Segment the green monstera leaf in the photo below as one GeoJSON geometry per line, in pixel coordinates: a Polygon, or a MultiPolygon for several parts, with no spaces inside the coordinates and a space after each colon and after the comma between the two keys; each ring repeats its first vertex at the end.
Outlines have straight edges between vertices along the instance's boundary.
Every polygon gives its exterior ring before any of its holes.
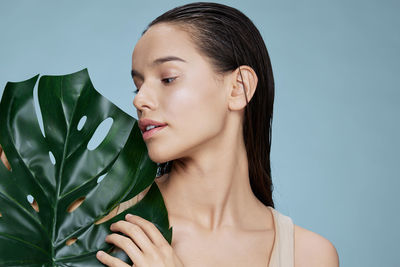
{"type": "Polygon", "coordinates": [[[11,171],[0,161],[0,266],[104,266],[95,258],[95,253],[101,249],[131,264],[130,260],[122,250],[114,249],[113,245],[105,242],[105,236],[111,233],[109,229],[110,224],[119,220],[123,220],[126,213],[136,214],[154,223],[170,244],[172,237],[172,230],[169,226],[167,212],[160,192],[154,181],[158,165],[150,160],[136,120],[125,113],[97,92],[92,85],[86,69],[78,72],[63,76],[41,76],[38,86],[38,99],[43,120],[44,136],[41,131],[34,107],[33,92],[38,76],[22,82],[7,83],[0,104],[0,143],[11,166],[11,171]],[[121,203],[131,199],[147,188],[150,188],[142,200],[112,218],[101,223],[96,223],[121,203]],[[99,125],[109,117],[114,121],[106,137],[97,148],[90,150],[88,144],[99,125]],[[77,208],[71,209],[76,203],[81,203],[77,208]]]}

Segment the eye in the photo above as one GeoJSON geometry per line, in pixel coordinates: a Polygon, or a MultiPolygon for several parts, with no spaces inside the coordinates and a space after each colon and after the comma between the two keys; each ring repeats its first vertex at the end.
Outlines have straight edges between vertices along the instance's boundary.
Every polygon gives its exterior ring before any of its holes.
{"type": "Polygon", "coordinates": [[[171,77],[163,79],[162,80],[163,82],[168,84],[175,80],[177,77],[171,77]],[[166,81],[171,81],[169,82],[164,82],[166,81]]]}
{"type": "MultiPolygon", "coordinates": [[[[169,84],[174,81],[177,77],[168,77],[170,78],[165,78],[161,80],[163,83],[169,84]]],[[[139,89],[137,89],[131,92],[135,93],[133,94],[137,94],[139,91],[139,89]]]]}

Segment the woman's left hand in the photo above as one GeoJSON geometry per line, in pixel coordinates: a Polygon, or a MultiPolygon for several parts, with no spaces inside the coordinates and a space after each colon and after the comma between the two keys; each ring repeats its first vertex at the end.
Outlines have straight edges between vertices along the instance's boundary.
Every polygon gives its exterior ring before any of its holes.
{"type": "MultiPolygon", "coordinates": [[[[125,217],[126,220],[121,220],[110,225],[110,229],[113,231],[120,232],[126,235],[126,236],[114,233],[111,234],[106,237],[105,241],[113,244],[124,250],[132,261],[135,267],[183,267],[183,265],[171,246],[166,240],[154,224],[146,220],[139,216],[128,214],[125,217]]],[[[121,260],[102,251],[99,251],[96,255],[97,259],[107,266],[118,267],[128,267],[129,265],[121,260]]]]}

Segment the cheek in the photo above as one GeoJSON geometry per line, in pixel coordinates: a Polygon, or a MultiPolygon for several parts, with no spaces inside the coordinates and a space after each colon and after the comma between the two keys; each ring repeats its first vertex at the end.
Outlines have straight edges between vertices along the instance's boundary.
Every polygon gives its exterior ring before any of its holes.
{"type": "Polygon", "coordinates": [[[223,126],[224,115],[224,104],[220,96],[216,91],[218,88],[211,87],[207,88],[197,86],[197,88],[180,93],[177,97],[177,101],[173,101],[175,105],[171,102],[168,108],[171,111],[168,116],[176,126],[176,133],[179,137],[180,140],[186,140],[187,145],[193,144],[195,143],[211,137],[220,131],[223,126]]]}
{"type": "Polygon", "coordinates": [[[164,117],[170,125],[162,137],[155,139],[153,143],[148,144],[149,157],[156,162],[163,162],[185,156],[190,149],[197,146],[218,135],[223,129],[226,116],[226,109],[222,93],[215,90],[223,90],[211,85],[202,85],[194,87],[183,87],[180,89],[172,92],[166,97],[162,103],[161,109],[165,115],[164,117]]]}
{"type": "Polygon", "coordinates": [[[220,126],[224,111],[224,105],[222,96],[218,91],[214,84],[209,85],[197,86],[176,91],[174,95],[171,95],[170,100],[166,104],[165,110],[168,117],[181,133],[183,135],[196,135],[193,133],[208,131],[212,130],[216,127],[220,126]]]}

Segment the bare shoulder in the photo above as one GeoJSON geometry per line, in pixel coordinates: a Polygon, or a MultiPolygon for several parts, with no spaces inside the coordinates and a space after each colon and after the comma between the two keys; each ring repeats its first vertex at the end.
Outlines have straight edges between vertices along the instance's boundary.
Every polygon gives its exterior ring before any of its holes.
{"type": "Polygon", "coordinates": [[[339,267],[339,260],[338,256],[337,251],[333,244],[327,239],[318,234],[306,229],[299,226],[295,224],[294,231],[295,263],[296,267],[335,267],[339,267]]]}

